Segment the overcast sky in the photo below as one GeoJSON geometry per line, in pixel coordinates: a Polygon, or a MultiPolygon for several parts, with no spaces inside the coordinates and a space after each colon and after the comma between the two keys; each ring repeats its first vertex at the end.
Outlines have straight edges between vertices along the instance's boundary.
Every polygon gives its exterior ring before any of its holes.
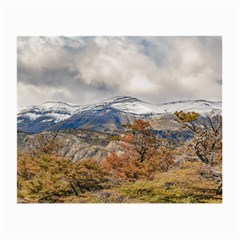
{"type": "Polygon", "coordinates": [[[20,107],[38,104],[48,101],[61,101],[70,103],[83,104],[92,103],[112,97],[124,95],[132,96],[151,103],[159,103],[180,100],[198,99],[213,100],[221,100],[222,82],[222,37],[217,37],[18,37],[17,53],[18,63],[17,67],[18,73],[18,106],[20,107]]]}

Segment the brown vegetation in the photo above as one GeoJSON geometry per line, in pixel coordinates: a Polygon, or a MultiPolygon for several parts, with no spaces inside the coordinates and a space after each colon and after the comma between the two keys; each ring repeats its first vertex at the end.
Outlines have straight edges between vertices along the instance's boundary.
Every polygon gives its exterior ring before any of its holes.
{"type": "Polygon", "coordinates": [[[119,136],[112,139],[117,145],[106,158],[99,161],[92,159],[78,161],[74,162],[58,154],[62,146],[57,139],[57,133],[53,133],[49,140],[40,134],[31,152],[18,153],[17,181],[18,195],[18,202],[25,203],[69,203],[134,202],[164,203],[175,202],[185,203],[204,202],[221,202],[221,186],[222,182],[221,171],[221,162],[222,156],[221,147],[221,119],[219,115],[209,116],[210,126],[198,121],[198,114],[177,112],[176,117],[183,127],[190,129],[194,134],[193,140],[183,142],[179,145],[174,147],[166,140],[155,136],[148,121],[136,120],[131,124],[125,125],[125,131],[119,136]]]}

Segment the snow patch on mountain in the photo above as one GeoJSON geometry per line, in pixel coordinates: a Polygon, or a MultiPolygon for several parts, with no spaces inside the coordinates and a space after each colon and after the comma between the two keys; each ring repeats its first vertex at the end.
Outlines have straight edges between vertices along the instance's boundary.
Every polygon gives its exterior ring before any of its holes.
{"type": "Polygon", "coordinates": [[[102,101],[96,104],[82,105],[76,105],[59,102],[47,102],[37,106],[32,106],[22,109],[18,113],[18,125],[19,129],[34,129],[38,127],[37,129],[45,129],[54,126],[56,123],[71,120],[71,122],[76,121],[73,125],[78,126],[79,122],[86,121],[86,124],[96,118],[99,119],[98,124],[102,121],[98,118],[102,118],[105,121],[112,119],[112,121],[116,121],[121,113],[137,117],[142,117],[139,115],[144,115],[149,117],[152,119],[160,115],[163,116],[166,114],[173,113],[176,111],[187,111],[185,112],[194,111],[202,115],[204,115],[214,110],[221,110],[222,106],[222,102],[215,102],[203,100],[195,100],[181,101],[159,104],[150,104],[137,99],[137,98],[126,96],[121,96],[102,101]]]}
{"type": "Polygon", "coordinates": [[[203,113],[211,112],[213,110],[222,108],[222,103],[220,102],[215,102],[203,100],[189,100],[187,101],[182,101],[166,103],[159,105],[159,110],[163,112],[164,111],[165,112],[174,113],[175,111],[179,111],[181,110],[186,112],[190,112],[192,111],[200,113],[200,114],[203,113]]]}
{"type": "Polygon", "coordinates": [[[66,103],[60,102],[46,102],[41,105],[37,106],[31,106],[24,109],[19,109],[18,113],[18,117],[27,117],[30,121],[34,121],[40,117],[50,117],[54,122],[58,122],[66,119],[70,117],[74,114],[75,111],[79,109],[79,105],[71,105],[66,103]]]}
{"type": "Polygon", "coordinates": [[[187,112],[191,111],[195,111],[201,114],[202,113],[210,112],[214,109],[221,109],[222,103],[220,102],[214,102],[202,100],[193,100],[173,102],[160,104],[150,104],[129,96],[124,96],[122,97],[117,97],[106,100],[96,104],[86,106],[82,106],[77,112],[81,112],[83,110],[101,109],[105,107],[111,107],[116,109],[127,113],[138,114],[152,114],[173,113],[181,110],[187,112]]]}

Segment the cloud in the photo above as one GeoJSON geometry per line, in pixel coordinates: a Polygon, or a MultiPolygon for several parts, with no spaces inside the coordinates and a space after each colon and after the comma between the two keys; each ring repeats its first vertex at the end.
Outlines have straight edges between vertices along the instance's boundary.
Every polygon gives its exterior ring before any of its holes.
{"type": "Polygon", "coordinates": [[[222,58],[222,42],[221,37],[18,37],[18,102],[19,106],[35,104],[50,100],[66,101],[81,104],[89,103],[118,95],[131,95],[146,101],[157,103],[174,100],[197,99],[221,100],[222,58]]]}

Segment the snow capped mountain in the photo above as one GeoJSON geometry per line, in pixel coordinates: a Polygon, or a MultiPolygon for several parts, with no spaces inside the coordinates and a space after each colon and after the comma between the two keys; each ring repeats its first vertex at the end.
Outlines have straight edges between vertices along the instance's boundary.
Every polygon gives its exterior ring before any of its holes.
{"type": "Polygon", "coordinates": [[[222,103],[220,102],[216,102],[201,100],[195,100],[181,101],[159,104],[150,104],[129,96],[118,96],[120,97],[115,97],[101,102],[96,104],[82,106],[79,111],[86,110],[96,109],[101,109],[105,107],[110,107],[126,113],[139,114],[154,114],[169,113],[173,113],[180,110],[185,111],[195,111],[199,113],[204,113],[212,111],[214,109],[221,109],[222,103]]]}
{"type": "Polygon", "coordinates": [[[165,112],[172,113],[176,112],[181,110],[186,112],[190,112],[192,111],[197,112],[200,114],[211,112],[213,110],[221,110],[222,108],[222,102],[217,102],[202,100],[190,100],[186,101],[182,101],[166,103],[160,105],[156,105],[160,107],[158,108],[161,113],[165,112]]]}
{"type": "MultiPolygon", "coordinates": [[[[33,121],[40,117],[45,117],[50,120],[52,120],[56,122],[69,118],[74,112],[75,111],[79,109],[79,106],[75,105],[70,105],[66,103],[60,102],[46,102],[39,106],[31,106],[24,109],[20,109],[18,112],[18,116],[22,117],[26,117],[33,121]]],[[[22,118],[18,119],[21,120],[21,119],[22,118]]]]}
{"type": "Polygon", "coordinates": [[[135,98],[127,96],[120,96],[122,97],[118,97],[112,98],[90,107],[92,108],[98,109],[104,107],[109,107],[114,108],[120,111],[122,111],[126,113],[138,114],[142,114],[159,113],[157,107],[154,107],[156,106],[144,102],[135,98]]]}
{"type": "Polygon", "coordinates": [[[18,112],[17,117],[17,121],[18,129],[24,131],[29,132],[33,132],[33,133],[42,131],[50,127],[55,125],[58,122],[63,121],[67,119],[72,116],[75,110],[79,109],[79,106],[66,104],[67,103],[57,102],[46,102],[41,105],[37,106],[31,106],[24,109],[20,109],[18,112]]]}
{"type": "Polygon", "coordinates": [[[194,100],[173,102],[161,104],[150,104],[129,96],[119,96],[95,104],[85,105],[72,105],[61,102],[47,102],[39,106],[32,106],[22,109],[18,113],[18,129],[22,131],[35,133],[45,130],[55,130],[69,128],[81,128],[95,130],[111,131],[113,129],[121,129],[121,125],[124,123],[128,123],[132,121],[136,118],[152,119],[161,116],[172,114],[176,111],[194,111],[203,115],[215,109],[221,110],[222,104],[221,102],[216,102],[201,100],[194,100]]]}

